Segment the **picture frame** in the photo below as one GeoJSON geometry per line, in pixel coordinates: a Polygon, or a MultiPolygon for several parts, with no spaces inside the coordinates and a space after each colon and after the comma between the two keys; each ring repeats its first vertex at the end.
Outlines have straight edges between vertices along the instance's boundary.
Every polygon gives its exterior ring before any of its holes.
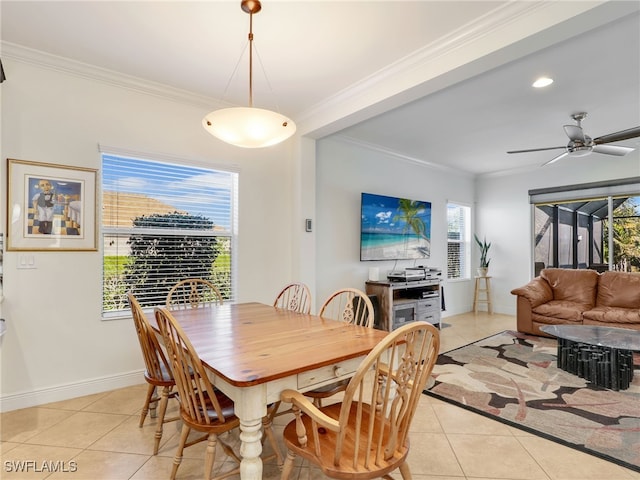
{"type": "Polygon", "coordinates": [[[97,197],[97,170],[88,168],[12,159],[8,159],[7,174],[7,229],[6,246],[8,251],[97,251],[96,201],[97,197]]]}

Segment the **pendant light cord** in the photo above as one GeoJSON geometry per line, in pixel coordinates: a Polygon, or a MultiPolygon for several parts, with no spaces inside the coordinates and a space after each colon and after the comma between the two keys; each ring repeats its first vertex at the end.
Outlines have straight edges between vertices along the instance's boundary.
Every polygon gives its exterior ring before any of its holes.
{"type": "Polygon", "coordinates": [[[252,29],[253,23],[253,12],[249,13],[250,19],[250,25],[248,37],[249,45],[249,107],[253,107],[253,69],[252,65],[253,55],[253,33],[252,29]]]}

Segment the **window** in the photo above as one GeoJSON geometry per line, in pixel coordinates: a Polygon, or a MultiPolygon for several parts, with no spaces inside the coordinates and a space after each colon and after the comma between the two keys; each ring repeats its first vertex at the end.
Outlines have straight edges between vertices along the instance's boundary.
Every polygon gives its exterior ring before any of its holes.
{"type": "Polygon", "coordinates": [[[640,271],[640,197],[640,177],[528,191],[533,207],[534,234],[533,243],[534,276],[538,276],[543,268],[551,267],[570,268],[588,268],[600,271],[613,270],[632,272],[640,271]]]}
{"type": "Polygon", "coordinates": [[[447,206],[447,275],[448,279],[470,279],[470,207],[452,203],[448,203],[447,206]]]}
{"type": "Polygon", "coordinates": [[[236,210],[238,173],[180,164],[103,153],[102,166],[103,308],[103,316],[108,317],[128,309],[126,294],[129,290],[135,294],[143,307],[164,304],[169,289],[181,279],[195,277],[210,279],[217,285],[226,301],[234,301],[234,241],[237,222],[236,210]]]}
{"type": "Polygon", "coordinates": [[[537,276],[543,268],[549,267],[572,268],[588,268],[598,270],[640,271],[640,177],[610,181],[529,191],[530,201],[533,205],[534,235],[533,243],[534,275],[537,276]]]}

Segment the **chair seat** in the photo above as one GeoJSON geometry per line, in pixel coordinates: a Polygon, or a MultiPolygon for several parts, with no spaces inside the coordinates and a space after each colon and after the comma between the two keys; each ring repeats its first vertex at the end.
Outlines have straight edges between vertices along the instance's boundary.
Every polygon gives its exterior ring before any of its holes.
{"type": "Polygon", "coordinates": [[[153,375],[147,370],[145,370],[144,375],[147,382],[157,386],[171,386],[175,384],[175,382],[170,372],[164,364],[160,364],[160,370],[161,378],[159,378],[155,375],[153,375]]]}
{"type": "MultiPolygon", "coordinates": [[[[354,428],[347,428],[343,448],[343,456],[338,465],[332,464],[338,438],[338,434],[322,427],[318,429],[319,437],[321,444],[321,458],[316,455],[316,448],[314,435],[312,435],[312,422],[309,416],[302,414],[302,418],[307,434],[307,444],[305,448],[300,446],[296,430],[296,421],[292,420],[286,426],[283,433],[284,442],[287,449],[302,457],[310,460],[317,464],[327,476],[334,478],[350,478],[359,479],[378,478],[398,468],[405,460],[409,451],[409,442],[408,437],[403,448],[396,450],[392,457],[375,462],[375,449],[369,452],[361,452],[355,469],[351,460],[354,456],[356,441],[354,428]],[[370,469],[364,466],[368,461],[370,469]]],[[[321,412],[334,419],[339,419],[341,406],[340,402],[320,408],[321,412]]],[[[353,404],[350,410],[349,425],[354,426],[356,419],[357,404],[353,404]]],[[[369,421],[369,405],[364,405],[365,413],[362,418],[363,425],[369,421]]],[[[359,443],[361,447],[367,444],[362,438],[359,443]]],[[[368,429],[364,429],[361,436],[368,434],[368,429]]]]}

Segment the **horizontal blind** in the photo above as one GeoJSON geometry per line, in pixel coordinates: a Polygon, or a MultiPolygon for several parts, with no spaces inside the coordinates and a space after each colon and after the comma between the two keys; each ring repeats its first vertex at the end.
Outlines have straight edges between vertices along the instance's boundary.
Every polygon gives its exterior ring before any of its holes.
{"type": "Polygon", "coordinates": [[[103,280],[103,313],[127,309],[126,292],[132,290],[143,307],[162,305],[170,288],[183,278],[203,278],[215,282],[226,301],[233,301],[233,252],[237,187],[237,173],[145,159],[103,154],[102,186],[103,280]]]}
{"type": "Polygon", "coordinates": [[[470,227],[469,223],[470,211],[469,207],[450,203],[447,206],[447,277],[450,279],[469,278],[470,274],[469,258],[470,254],[469,241],[469,233],[470,227]]]}

